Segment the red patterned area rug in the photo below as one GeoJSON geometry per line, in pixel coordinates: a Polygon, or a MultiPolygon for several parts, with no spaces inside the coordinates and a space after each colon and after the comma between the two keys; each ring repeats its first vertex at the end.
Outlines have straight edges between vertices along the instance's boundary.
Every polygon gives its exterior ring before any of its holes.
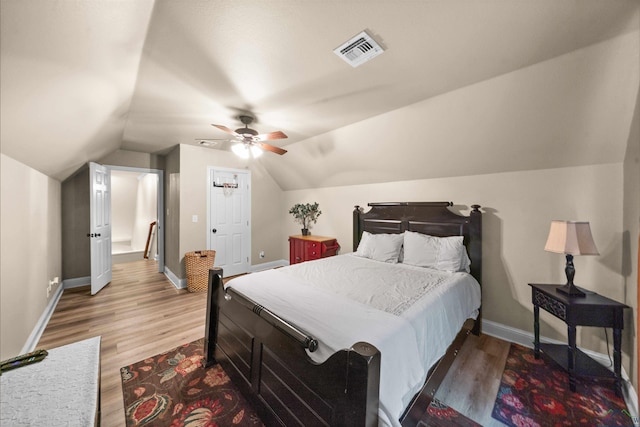
{"type": "Polygon", "coordinates": [[[570,392],[567,374],[560,366],[544,357],[536,360],[531,349],[512,343],[491,417],[509,426],[525,426],[529,427],[542,426],[635,426],[623,399],[616,396],[613,389],[613,382],[609,380],[582,379],[578,378],[576,392],[570,392]]]}
{"type": "MultiPolygon", "coordinates": [[[[152,427],[169,427],[264,426],[255,411],[235,387],[221,367],[217,364],[207,369],[203,367],[203,350],[204,338],[122,368],[121,372],[126,423],[128,427],[139,426],[152,427]]],[[[434,399],[418,425],[434,427],[479,427],[481,426],[439,401],[434,399]]]]}
{"type": "Polygon", "coordinates": [[[422,418],[417,426],[442,427],[481,427],[481,425],[468,418],[434,398],[429,406],[426,413],[422,418]]]}
{"type": "Polygon", "coordinates": [[[259,426],[263,425],[254,410],[234,386],[226,374],[218,364],[207,369],[203,367],[203,348],[204,338],[122,368],[121,372],[126,422],[127,426],[169,427],[259,426]]]}

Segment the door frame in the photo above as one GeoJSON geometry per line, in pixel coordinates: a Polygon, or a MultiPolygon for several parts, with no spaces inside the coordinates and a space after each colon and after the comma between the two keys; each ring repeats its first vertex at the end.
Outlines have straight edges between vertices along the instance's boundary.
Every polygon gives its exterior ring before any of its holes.
{"type": "Polygon", "coordinates": [[[109,170],[110,175],[112,170],[140,173],[151,173],[156,174],[158,178],[157,189],[157,227],[156,229],[158,257],[157,262],[159,272],[163,273],[165,264],[165,252],[164,239],[165,241],[164,222],[164,170],[145,168],[130,167],[111,165],[105,165],[109,170]]]}
{"type": "Polygon", "coordinates": [[[219,171],[228,173],[245,174],[247,177],[247,189],[246,193],[247,203],[247,216],[248,220],[247,237],[247,272],[251,271],[252,263],[252,232],[251,189],[252,185],[251,180],[251,171],[248,169],[241,169],[224,167],[208,166],[207,169],[207,186],[206,203],[207,231],[206,246],[208,250],[213,249],[212,236],[211,230],[212,226],[211,219],[212,213],[210,209],[211,205],[211,193],[213,186],[212,176],[214,171],[219,171]]]}

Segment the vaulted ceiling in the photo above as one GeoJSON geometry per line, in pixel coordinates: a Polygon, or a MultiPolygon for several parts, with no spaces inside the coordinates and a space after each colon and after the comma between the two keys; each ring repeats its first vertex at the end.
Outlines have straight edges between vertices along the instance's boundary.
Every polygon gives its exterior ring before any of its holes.
{"type": "Polygon", "coordinates": [[[290,150],[284,157],[268,154],[259,159],[285,189],[495,172],[506,170],[621,161],[638,93],[639,0],[436,0],[426,1],[164,0],[97,1],[0,0],[0,146],[3,153],[57,179],[63,179],[83,164],[119,149],[161,154],[178,144],[198,144],[198,138],[226,138],[212,123],[239,128],[238,114],[251,111],[258,118],[253,127],[260,132],[284,131],[290,138],[273,143],[290,150]],[[364,29],[386,50],[382,55],[354,69],[332,51],[364,29]],[[315,175],[304,163],[317,162],[315,175]],[[578,107],[590,103],[600,105],[599,109],[578,107]],[[513,159],[496,161],[497,153],[513,159]]]}

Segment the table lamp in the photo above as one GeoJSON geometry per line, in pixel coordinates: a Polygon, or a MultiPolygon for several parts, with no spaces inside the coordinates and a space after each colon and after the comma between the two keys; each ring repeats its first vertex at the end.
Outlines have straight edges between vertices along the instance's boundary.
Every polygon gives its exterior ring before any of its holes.
{"type": "Polygon", "coordinates": [[[573,260],[573,255],[599,255],[591,233],[589,222],[569,221],[563,221],[553,220],[551,224],[547,241],[544,250],[550,252],[566,254],[566,262],[565,273],[567,278],[567,282],[564,286],[557,288],[557,292],[565,294],[572,297],[584,297],[585,293],[575,286],[573,282],[575,274],[575,270],[573,260]]]}

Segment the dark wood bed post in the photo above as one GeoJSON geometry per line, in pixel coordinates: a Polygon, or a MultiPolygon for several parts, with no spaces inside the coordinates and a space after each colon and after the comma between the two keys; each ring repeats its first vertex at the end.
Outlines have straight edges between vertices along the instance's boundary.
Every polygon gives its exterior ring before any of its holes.
{"type": "MultiPolygon", "coordinates": [[[[469,255],[472,260],[482,260],[482,214],[479,209],[480,205],[475,204],[471,206],[472,210],[469,215],[470,219],[470,232],[469,255]]],[[[482,262],[472,262],[470,268],[472,276],[482,285],[482,262]]],[[[472,330],[472,334],[479,336],[481,332],[482,306],[480,306],[477,319],[472,330]]]]}
{"type": "Polygon", "coordinates": [[[219,293],[223,291],[223,269],[218,267],[213,267],[209,271],[207,303],[205,329],[204,354],[205,366],[210,367],[216,363],[215,354],[216,343],[218,334],[217,329],[219,314],[219,293]]]}
{"type": "Polygon", "coordinates": [[[360,216],[362,212],[362,208],[360,206],[356,205],[353,212],[353,224],[352,228],[353,238],[353,252],[357,252],[358,245],[362,235],[362,232],[360,224],[360,216]]]}

